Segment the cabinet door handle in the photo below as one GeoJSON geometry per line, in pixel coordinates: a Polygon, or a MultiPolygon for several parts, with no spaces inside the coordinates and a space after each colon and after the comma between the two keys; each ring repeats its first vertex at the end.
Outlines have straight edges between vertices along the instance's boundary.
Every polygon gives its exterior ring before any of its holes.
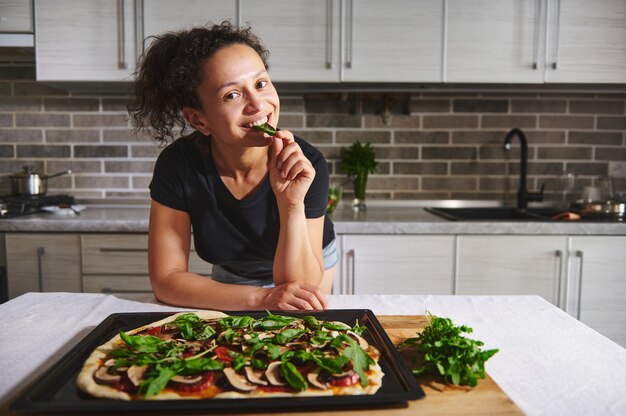
{"type": "Polygon", "coordinates": [[[556,24],[555,33],[554,60],[551,65],[552,69],[556,70],[558,66],[560,46],[560,28],[561,6],[561,0],[557,0],[556,5],[557,9],[556,14],[556,24]]]}
{"type": "Polygon", "coordinates": [[[146,252],[149,250],[146,248],[123,248],[125,247],[120,248],[106,247],[101,247],[98,251],[105,253],[112,253],[139,252],[146,252]]]}
{"type": "Polygon", "coordinates": [[[127,64],[125,56],[125,13],[124,0],[117,0],[117,13],[118,35],[118,69],[127,69],[127,64]]]}
{"type": "Polygon", "coordinates": [[[557,289],[556,304],[559,305],[561,301],[561,296],[562,274],[562,262],[563,254],[561,250],[556,250],[555,254],[555,258],[557,263],[556,271],[557,271],[556,279],[557,289]]]}
{"type": "Polygon", "coordinates": [[[349,4],[348,9],[348,13],[349,15],[347,19],[347,25],[348,25],[346,33],[347,38],[346,41],[346,63],[345,65],[347,69],[351,69],[353,61],[353,26],[354,4],[353,0],[347,0],[348,4],[349,4]]]}
{"type": "Polygon", "coordinates": [[[333,0],[327,0],[326,3],[326,69],[332,69],[333,63],[333,4],[333,0]]]}
{"type": "Polygon", "coordinates": [[[576,318],[580,321],[580,314],[582,295],[583,268],[583,251],[577,250],[575,253],[575,257],[579,259],[578,290],[577,297],[576,314],[576,318]]]}
{"type": "Polygon", "coordinates": [[[135,29],[136,57],[137,62],[144,51],[144,27],[143,4],[143,0],[134,0],[135,25],[135,29]]]}
{"type": "Polygon", "coordinates": [[[534,46],[533,44],[535,54],[534,59],[532,66],[532,70],[537,70],[539,66],[540,54],[540,29],[541,7],[542,0],[536,0],[535,5],[535,10],[534,33],[534,46]]]}
{"type": "Polygon", "coordinates": [[[354,248],[350,250],[346,251],[345,258],[345,269],[346,267],[345,279],[341,279],[340,288],[341,294],[354,294],[354,285],[355,281],[354,278],[355,274],[354,270],[355,264],[355,253],[354,248]]]}
{"type": "Polygon", "coordinates": [[[45,253],[44,248],[45,247],[37,247],[37,260],[38,276],[38,280],[39,292],[43,292],[43,257],[45,253]]]}

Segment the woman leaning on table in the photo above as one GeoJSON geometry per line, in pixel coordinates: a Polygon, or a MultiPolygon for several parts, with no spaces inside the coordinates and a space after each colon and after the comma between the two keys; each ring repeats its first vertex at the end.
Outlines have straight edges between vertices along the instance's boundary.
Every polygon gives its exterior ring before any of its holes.
{"type": "Polygon", "coordinates": [[[328,187],[328,169],[323,155],[311,145],[286,130],[279,130],[275,138],[251,126],[266,122],[273,126],[279,125],[280,100],[268,74],[267,52],[248,28],[240,28],[225,22],[218,25],[200,27],[156,37],[140,62],[135,85],[135,101],[129,105],[129,112],[137,129],[147,130],[158,144],[167,145],[158,157],[150,186],[151,202],[149,233],[149,268],[151,281],[157,300],[180,306],[228,310],[243,309],[323,309],[328,306],[324,295],[330,292],[337,256],[333,225],[325,215],[328,187]],[[196,251],[201,258],[214,265],[211,279],[189,272],[188,263],[192,230],[196,251]],[[184,131],[187,124],[196,131],[175,139],[176,129],[184,131]]]}

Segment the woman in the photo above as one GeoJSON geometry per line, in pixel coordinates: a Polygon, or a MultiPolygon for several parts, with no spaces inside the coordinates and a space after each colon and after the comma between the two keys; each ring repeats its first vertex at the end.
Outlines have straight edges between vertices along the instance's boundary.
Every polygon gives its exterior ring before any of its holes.
{"type": "Polygon", "coordinates": [[[159,144],[169,144],[158,157],[150,187],[152,197],[149,232],[149,270],[154,293],[160,301],[181,306],[227,310],[244,309],[285,309],[318,310],[328,307],[324,294],[330,293],[337,256],[333,226],[324,213],[328,189],[328,171],[324,156],[313,147],[287,130],[281,130],[273,137],[252,127],[266,122],[274,127],[279,125],[280,100],[268,74],[267,52],[248,28],[239,28],[225,22],[219,25],[166,34],[156,38],[140,63],[135,86],[136,101],[128,107],[137,129],[147,128],[159,144]],[[196,251],[200,257],[214,265],[211,279],[188,272],[188,261],[192,228],[196,251]],[[196,131],[175,140],[175,129],[185,130],[186,123],[196,131]]]}

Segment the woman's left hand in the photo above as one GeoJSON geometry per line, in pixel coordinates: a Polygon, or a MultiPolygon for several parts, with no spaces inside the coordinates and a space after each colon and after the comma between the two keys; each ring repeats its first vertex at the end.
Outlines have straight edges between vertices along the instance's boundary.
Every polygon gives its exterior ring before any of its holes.
{"type": "Polygon", "coordinates": [[[304,155],[299,145],[295,142],[293,134],[286,130],[279,130],[273,140],[269,147],[269,163],[270,183],[275,194],[279,204],[290,205],[302,204],[305,196],[315,176],[315,170],[311,163],[304,155]]]}

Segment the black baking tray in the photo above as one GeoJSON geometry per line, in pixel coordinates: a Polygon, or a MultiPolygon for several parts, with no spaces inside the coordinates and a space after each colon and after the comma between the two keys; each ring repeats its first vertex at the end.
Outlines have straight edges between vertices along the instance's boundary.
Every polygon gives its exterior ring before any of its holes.
{"type": "MultiPolygon", "coordinates": [[[[363,337],[379,349],[381,355],[379,363],[385,375],[380,389],[374,395],[348,396],[330,396],[279,398],[182,400],[154,400],[124,401],[94,398],[76,388],[76,378],[84,362],[94,349],[114,336],[121,330],[129,330],[170,316],[174,312],[118,313],[109,316],[60,360],[33,383],[11,406],[12,410],[31,413],[127,413],[148,412],[152,414],[178,412],[226,412],[230,413],[321,410],[384,407],[407,407],[407,401],[423,398],[425,394],[371,310],[358,309],[339,309],[316,312],[295,312],[275,311],[274,313],[292,316],[311,315],[323,320],[337,320],[352,325],[356,322],[367,327],[363,337]]],[[[239,311],[226,313],[230,315],[247,315],[257,318],[264,316],[266,312],[239,311]]]]}

